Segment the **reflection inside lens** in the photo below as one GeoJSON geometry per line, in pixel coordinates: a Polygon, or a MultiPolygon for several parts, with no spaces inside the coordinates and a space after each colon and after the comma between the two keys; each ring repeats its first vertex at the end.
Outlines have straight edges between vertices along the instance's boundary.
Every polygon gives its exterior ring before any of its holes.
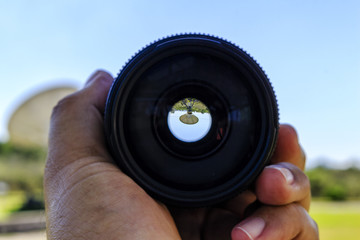
{"type": "Polygon", "coordinates": [[[201,140],[209,131],[211,127],[212,121],[211,115],[209,110],[207,106],[199,100],[195,98],[184,98],[173,105],[168,115],[168,126],[172,134],[178,139],[185,142],[193,142],[201,140]]]}

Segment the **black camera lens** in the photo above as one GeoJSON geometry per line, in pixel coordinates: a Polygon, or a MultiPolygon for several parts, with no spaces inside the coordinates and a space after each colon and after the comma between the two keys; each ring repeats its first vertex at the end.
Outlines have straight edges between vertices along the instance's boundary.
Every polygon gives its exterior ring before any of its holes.
{"type": "Polygon", "coordinates": [[[105,113],[105,130],[110,150],[119,167],[153,197],[171,205],[199,207],[215,204],[230,198],[249,187],[268,162],[275,148],[278,129],[278,109],[274,92],[268,79],[258,64],[246,53],[232,43],[216,37],[198,34],[185,34],[165,38],[151,44],[140,51],[125,65],[114,82],[108,96],[105,113]]]}

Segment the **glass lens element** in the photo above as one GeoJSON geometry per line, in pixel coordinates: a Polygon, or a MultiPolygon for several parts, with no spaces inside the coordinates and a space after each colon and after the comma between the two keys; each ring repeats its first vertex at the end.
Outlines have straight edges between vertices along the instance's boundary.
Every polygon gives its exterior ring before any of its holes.
{"type": "Polygon", "coordinates": [[[199,100],[195,98],[184,98],[173,105],[168,115],[168,126],[172,134],[178,139],[184,142],[195,142],[201,140],[209,131],[211,127],[212,121],[211,115],[209,110],[207,106],[199,100]]]}

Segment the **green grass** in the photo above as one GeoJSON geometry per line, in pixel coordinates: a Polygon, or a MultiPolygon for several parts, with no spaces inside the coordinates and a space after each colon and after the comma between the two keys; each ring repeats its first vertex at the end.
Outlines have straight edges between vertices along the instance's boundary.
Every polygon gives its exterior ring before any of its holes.
{"type": "Polygon", "coordinates": [[[320,239],[327,240],[358,240],[360,235],[360,201],[333,202],[317,201],[313,201],[310,210],[310,214],[317,223],[319,227],[320,239]]]}

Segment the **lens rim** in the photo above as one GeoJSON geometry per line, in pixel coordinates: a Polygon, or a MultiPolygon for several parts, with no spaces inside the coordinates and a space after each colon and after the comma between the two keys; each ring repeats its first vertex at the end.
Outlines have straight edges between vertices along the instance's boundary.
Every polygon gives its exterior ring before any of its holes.
{"type": "MultiPolygon", "coordinates": [[[[232,44],[221,39],[205,35],[191,34],[186,35],[179,35],[167,38],[154,43],[142,50],[130,60],[117,77],[109,93],[105,113],[105,131],[111,152],[121,169],[129,175],[151,195],[159,199],[168,204],[182,206],[204,206],[218,203],[235,195],[249,186],[267,163],[274,150],[277,138],[278,124],[278,110],[275,95],[270,83],[265,74],[257,63],[247,54],[239,48],[232,44]],[[150,67],[155,62],[159,61],[167,54],[173,54],[180,53],[185,48],[192,48],[196,53],[204,49],[215,54],[226,55],[228,56],[229,63],[241,67],[254,81],[248,83],[250,88],[257,89],[254,93],[254,97],[260,102],[261,122],[260,141],[251,159],[251,164],[246,165],[243,171],[247,175],[239,174],[224,184],[202,191],[191,189],[187,192],[183,189],[175,189],[170,185],[162,184],[159,180],[150,175],[138,165],[131,152],[126,137],[123,133],[127,129],[124,125],[123,114],[126,110],[126,101],[131,95],[131,90],[135,83],[134,79],[139,79],[146,69],[150,67]]],[[[229,122],[231,119],[231,109],[228,113],[229,122]]],[[[205,104],[209,106],[205,100],[205,104]]],[[[204,158],[208,157],[201,155],[204,158]]]]}

